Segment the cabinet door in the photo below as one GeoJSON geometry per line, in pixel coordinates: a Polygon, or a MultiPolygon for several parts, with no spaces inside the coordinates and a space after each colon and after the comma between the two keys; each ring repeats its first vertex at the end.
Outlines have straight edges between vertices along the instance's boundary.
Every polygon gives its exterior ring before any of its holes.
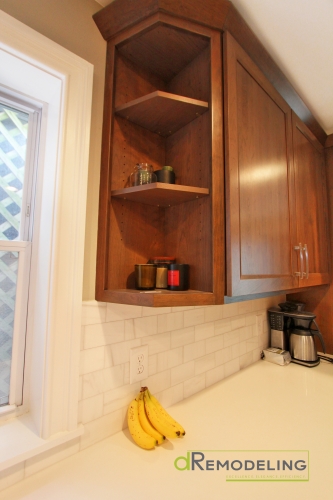
{"type": "Polygon", "coordinates": [[[225,116],[226,134],[226,161],[227,295],[235,296],[295,288],[298,282],[297,278],[293,277],[292,260],[293,244],[296,235],[293,223],[294,206],[289,179],[291,175],[292,149],[291,111],[289,107],[253,62],[229,33],[224,33],[225,116]]]}
{"type": "Polygon", "coordinates": [[[303,252],[303,263],[300,258],[300,250],[297,248],[299,271],[301,275],[299,282],[299,287],[329,283],[328,252],[328,212],[325,163],[324,148],[313,135],[302,121],[293,113],[292,119],[293,123],[293,139],[295,182],[295,193],[297,217],[297,241],[303,252]]]}

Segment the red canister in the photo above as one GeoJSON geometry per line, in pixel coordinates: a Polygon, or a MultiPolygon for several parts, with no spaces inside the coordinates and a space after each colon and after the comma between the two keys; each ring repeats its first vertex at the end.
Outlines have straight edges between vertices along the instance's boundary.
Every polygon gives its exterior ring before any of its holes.
{"type": "Polygon", "coordinates": [[[170,264],[168,271],[168,290],[175,291],[183,291],[188,290],[189,286],[189,264],[170,264]]]}

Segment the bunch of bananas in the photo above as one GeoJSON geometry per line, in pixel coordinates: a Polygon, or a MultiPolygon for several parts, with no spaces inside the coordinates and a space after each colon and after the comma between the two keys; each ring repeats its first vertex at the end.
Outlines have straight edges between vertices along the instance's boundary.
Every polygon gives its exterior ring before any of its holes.
{"type": "Polygon", "coordinates": [[[149,391],[147,387],[142,387],[140,392],[136,398],[130,404],[128,410],[128,428],[134,440],[141,448],[148,449],[153,449],[157,445],[162,443],[167,438],[175,438],[185,436],[185,431],[181,425],[172,418],[153,395],[149,391]]]}

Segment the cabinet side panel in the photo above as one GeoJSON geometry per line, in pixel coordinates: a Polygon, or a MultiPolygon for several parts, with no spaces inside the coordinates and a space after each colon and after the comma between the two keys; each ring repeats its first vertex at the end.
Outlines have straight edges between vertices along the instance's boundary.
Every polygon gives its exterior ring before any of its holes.
{"type": "Polygon", "coordinates": [[[98,230],[96,268],[96,281],[95,294],[97,300],[103,300],[103,294],[107,282],[109,235],[109,210],[110,188],[111,183],[110,178],[110,171],[109,167],[112,145],[111,141],[113,120],[112,119],[112,113],[114,86],[114,77],[115,49],[113,43],[108,43],[107,59],[106,64],[105,88],[103,122],[102,147],[101,161],[100,178],[98,230]]]}

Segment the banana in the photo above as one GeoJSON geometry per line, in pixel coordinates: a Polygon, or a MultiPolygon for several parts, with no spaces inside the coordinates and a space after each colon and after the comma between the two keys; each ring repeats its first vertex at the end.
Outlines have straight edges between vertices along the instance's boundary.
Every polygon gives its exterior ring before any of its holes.
{"type": "Polygon", "coordinates": [[[164,417],[165,419],[171,423],[176,426],[176,427],[180,432],[180,436],[184,436],[185,435],[185,431],[183,427],[175,420],[171,417],[171,416],[159,402],[156,397],[153,396],[150,392],[148,388],[147,389],[148,395],[153,403],[161,413],[164,417]]]}
{"type": "Polygon", "coordinates": [[[145,432],[140,423],[139,419],[138,406],[138,402],[135,398],[130,404],[128,410],[128,427],[133,439],[141,448],[148,449],[153,449],[157,443],[157,440],[153,437],[145,432]]]}
{"type": "Polygon", "coordinates": [[[178,428],[164,417],[158,409],[153,403],[149,397],[148,393],[147,388],[144,388],[143,395],[145,406],[146,413],[149,420],[154,427],[163,435],[169,438],[176,438],[180,436],[180,432],[178,428]]]}
{"type": "Polygon", "coordinates": [[[165,436],[163,435],[152,426],[146,414],[144,402],[143,398],[143,394],[144,393],[140,392],[137,398],[138,402],[138,408],[139,420],[142,427],[145,432],[150,435],[156,440],[158,444],[162,444],[165,439],[165,436]]]}

